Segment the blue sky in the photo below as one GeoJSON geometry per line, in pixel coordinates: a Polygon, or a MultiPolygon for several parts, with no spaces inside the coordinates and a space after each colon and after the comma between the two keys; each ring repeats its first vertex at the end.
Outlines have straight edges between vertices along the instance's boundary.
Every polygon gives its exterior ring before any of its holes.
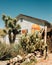
{"type": "Polygon", "coordinates": [[[52,0],[0,0],[0,28],[3,28],[4,26],[4,22],[2,20],[2,14],[5,13],[5,14],[10,16],[14,18],[15,17],[20,14],[24,14],[27,15],[38,18],[49,21],[51,24],[52,22],[52,0]]]}

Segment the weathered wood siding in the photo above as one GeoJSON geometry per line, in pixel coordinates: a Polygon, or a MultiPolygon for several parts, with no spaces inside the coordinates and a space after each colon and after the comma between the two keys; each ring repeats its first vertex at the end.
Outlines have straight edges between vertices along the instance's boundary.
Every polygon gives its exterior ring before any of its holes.
{"type": "Polygon", "coordinates": [[[45,25],[37,21],[29,21],[24,19],[21,21],[22,20],[18,20],[17,24],[20,24],[22,30],[23,29],[27,29],[29,34],[31,32],[31,28],[33,24],[36,24],[41,25],[39,26],[43,28],[44,26],[45,25]]]}

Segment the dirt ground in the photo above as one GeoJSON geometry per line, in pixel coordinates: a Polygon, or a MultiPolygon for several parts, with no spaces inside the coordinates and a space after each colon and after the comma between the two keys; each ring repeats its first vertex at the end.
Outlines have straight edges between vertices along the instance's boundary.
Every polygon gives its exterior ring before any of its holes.
{"type": "Polygon", "coordinates": [[[7,63],[7,61],[0,61],[0,65],[6,65],[7,63]]]}
{"type": "Polygon", "coordinates": [[[52,53],[51,53],[49,54],[48,55],[48,56],[46,60],[42,59],[44,58],[39,58],[36,64],[37,65],[52,65],[52,53]]]}

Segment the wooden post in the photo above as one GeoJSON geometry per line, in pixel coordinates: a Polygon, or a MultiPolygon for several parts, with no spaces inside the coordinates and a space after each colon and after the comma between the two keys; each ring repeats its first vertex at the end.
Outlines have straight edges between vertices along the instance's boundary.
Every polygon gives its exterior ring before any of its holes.
{"type": "Polygon", "coordinates": [[[45,31],[44,42],[45,47],[44,54],[44,59],[46,59],[47,55],[47,44],[46,40],[47,36],[47,26],[45,26],[45,31]]]}
{"type": "Polygon", "coordinates": [[[47,32],[47,26],[45,26],[45,31],[44,42],[46,44],[47,32]]]}

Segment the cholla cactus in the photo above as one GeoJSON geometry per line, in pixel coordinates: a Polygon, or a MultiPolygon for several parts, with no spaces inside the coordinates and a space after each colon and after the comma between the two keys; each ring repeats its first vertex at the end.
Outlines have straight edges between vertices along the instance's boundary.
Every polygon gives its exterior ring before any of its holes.
{"type": "Polygon", "coordinates": [[[44,41],[38,34],[34,33],[34,34],[23,36],[22,36],[21,40],[21,44],[24,50],[28,52],[33,52],[37,49],[45,49],[45,46],[44,41]]]}

